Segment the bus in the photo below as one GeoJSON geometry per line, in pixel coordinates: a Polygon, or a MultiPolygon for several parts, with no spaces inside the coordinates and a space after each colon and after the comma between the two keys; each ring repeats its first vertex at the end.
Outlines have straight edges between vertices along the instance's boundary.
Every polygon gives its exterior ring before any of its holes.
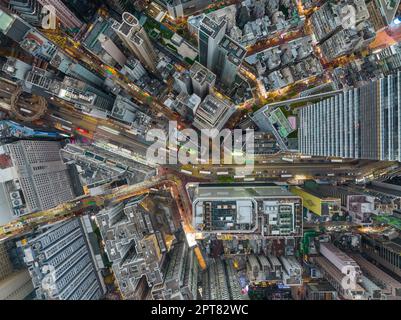
{"type": "Polygon", "coordinates": [[[120,132],[111,128],[104,126],[99,126],[98,128],[105,131],[115,135],[120,135],[120,132]]]}
{"type": "Polygon", "coordinates": [[[69,132],[69,134],[72,130],[72,128],[62,124],[58,122],[58,123],[55,124],[55,128],[62,131],[69,132]]]}
{"type": "Polygon", "coordinates": [[[253,177],[248,177],[244,178],[244,181],[249,181],[247,182],[255,181],[255,178],[253,177]]]}
{"type": "Polygon", "coordinates": [[[199,173],[202,174],[209,175],[212,173],[210,171],[206,171],[200,170],[199,173]]]}
{"type": "Polygon", "coordinates": [[[50,116],[55,119],[66,123],[72,125],[72,122],[64,119],[60,117],[56,116],[53,114],[50,116]]]}
{"type": "Polygon", "coordinates": [[[192,172],[187,170],[181,169],[181,173],[188,174],[188,175],[192,175],[193,173],[192,172]]]}
{"type": "Polygon", "coordinates": [[[64,125],[60,125],[62,126],[60,127],[66,131],[71,131],[72,129],[73,128],[64,125]]]}
{"type": "Polygon", "coordinates": [[[32,111],[24,108],[20,108],[20,111],[30,114],[32,114],[32,111]]]}

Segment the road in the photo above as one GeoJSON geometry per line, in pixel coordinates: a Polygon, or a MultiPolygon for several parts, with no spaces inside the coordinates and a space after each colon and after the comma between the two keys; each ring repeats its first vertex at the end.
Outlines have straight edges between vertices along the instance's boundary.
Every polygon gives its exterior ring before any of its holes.
{"type": "MultiPolygon", "coordinates": [[[[131,151],[137,156],[142,158],[146,156],[148,145],[128,132],[129,128],[118,122],[110,119],[99,119],[85,115],[78,111],[69,103],[63,100],[54,97],[49,103],[49,108],[42,121],[55,128],[61,124],[71,128],[73,132],[96,142],[110,143],[131,151]]],[[[186,196],[182,181],[174,175],[170,174],[166,180],[148,181],[140,185],[134,185],[113,191],[113,193],[97,197],[88,197],[83,201],[68,203],[52,210],[23,217],[23,222],[17,223],[0,228],[0,237],[8,232],[14,233],[24,231],[32,223],[49,223],[55,219],[70,216],[91,206],[90,201],[101,204],[113,198],[118,202],[138,194],[149,192],[150,187],[162,183],[171,185],[172,194],[177,200],[183,222],[187,233],[191,233],[191,210],[189,201],[186,196]]],[[[265,180],[271,178],[286,181],[290,178],[297,178],[301,180],[311,178],[329,178],[339,180],[364,175],[375,170],[375,165],[367,165],[344,162],[340,163],[315,163],[311,161],[290,163],[280,160],[281,155],[268,160],[262,160],[255,164],[251,175],[246,176],[265,180]]],[[[92,69],[106,76],[106,69],[114,71],[107,76],[117,85],[123,88],[134,98],[170,120],[179,120],[179,116],[154,97],[152,97],[134,84],[116,70],[105,65],[71,39],[59,43],[70,55],[86,64],[92,69]]],[[[189,166],[182,167],[196,176],[202,176],[201,171],[211,171],[210,175],[202,175],[206,178],[218,179],[220,175],[217,173],[227,172],[227,176],[233,176],[239,166],[233,165],[199,165],[195,167],[189,166]]],[[[298,30],[262,42],[249,49],[248,55],[281,43],[287,42],[304,35],[304,30],[298,30]]],[[[12,84],[0,79],[0,97],[7,101],[15,89],[12,84]]],[[[254,81],[252,74],[246,67],[242,67],[241,72],[250,79],[254,81]]],[[[277,95],[281,96],[286,93],[284,88],[277,95]]],[[[181,168],[176,166],[172,169],[178,170],[181,168]]],[[[186,124],[179,123],[183,128],[186,124]]]]}
{"type": "MultiPolygon", "coordinates": [[[[88,135],[78,132],[77,133],[95,141],[103,140],[129,150],[135,151],[138,156],[145,158],[148,146],[145,142],[139,141],[137,137],[134,134],[130,134],[127,127],[111,119],[100,119],[91,117],[83,114],[76,110],[51,106],[48,113],[44,119],[54,126],[60,121],[52,116],[52,115],[66,120],[73,123],[73,131],[77,128],[81,128],[88,131],[88,135]],[[109,128],[113,130],[107,131],[101,128],[109,128]]],[[[57,103],[58,99],[54,99],[55,103],[57,103]]],[[[61,106],[63,105],[62,101],[59,101],[61,106]]],[[[64,125],[69,126],[67,122],[64,125]]]]}
{"type": "MultiPolygon", "coordinates": [[[[147,149],[149,145],[143,142],[139,142],[134,135],[127,132],[127,127],[115,121],[108,119],[99,119],[84,115],[80,112],[74,109],[69,103],[57,98],[51,100],[51,104],[43,120],[52,127],[56,127],[61,123],[67,127],[71,127],[72,131],[91,140],[100,141],[113,144],[125,149],[129,150],[139,157],[145,159],[147,149]],[[101,129],[105,127],[112,129],[114,131],[108,131],[101,129]],[[80,132],[76,129],[84,129],[86,132],[80,132]],[[61,121],[57,118],[65,119],[65,122],[61,121]],[[115,130],[118,134],[113,133],[115,130]]],[[[280,156],[269,158],[269,164],[255,164],[255,172],[263,172],[255,175],[258,177],[280,176],[282,174],[301,174],[314,177],[327,174],[332,172],[342,174],[350,170],[350,167],[338,168],[330,164],[318,164],[312,168],[307,164],[291,164],[280,161],[280,156]]],[[[210,166],[199,166],[196,170],[210,170],[210,166]]],[[[235,166],[230,167],[224,166],[223,169],[228,169],[233,173],[235,166]]],[[[220,167],[212,169],[215,172],[219,171],[220,167]]],[[[8,84],[9,89],[14,89],[8,84]]],[[[4,82],[4,89],[6,87],[4,82]]]]}
{"type": "MultiPolygon", "coordinates": [[[[196,246],[195,237],[195,233],[192,224],[191,204],[187,196],[182,182],[178,177],[171,174],[157,176],[137,184],[124,186],[116,188],[98,196],[85,196],[77,201],[77,199],[59,206],[50,210],[31,214],[23,217],[6,225],[0,226],[0,241],[6,238],[16,236],[30,230],[39,224],[44,225],[70,217],[82,214],[87,209],[96,205],[97,207],[112,204],[117,204],[136,196],[149,193],[151,188],[159,188],[170,187],[170,191],[177,204],[181,218],[183,227],[190,244],[192,240],[194,246],[196,246]]],[[[196,256],[202,269],[205,269],[206,265],[199,248],[196,247],[196,256]]]]}
{"type": "Polygon", "coordinates": [[[179,120],[179,115],[171,110],[155,97],[150,96],[149,94],[137,86],[130,80],[126,76],[122,75],[119,71],[108,65],[106,65],[96,56],[87,51],[80,43],[75,41],[65,34],[63,34],[58,30],[59,33],[48,33],[46,34],[50,39],[58,44],[69,56],[82,62],[92,70],[99,74],[111,79],[115,84],[125,89],[128,94],[129,94],[138,101],[148,106],[152,109],[162,113],[170,119],[179,120]]]}
{"type": "MultiPolygon", "coordinates": [[[[100,119],[91,117],[83,114],[75,109],[68,102],[54,97],[44,118],[44,122],[52,127],[57,127],[60,123],[67,127],[71,127],[72,131],[93,141],[113,144],[121,148],[129,150],[136,156],[145,160],[148,144],[142,141],[138,141],[134,134],[127,133],[127,127],[111,119],[100,119]],[[105,127],[112,129],[111,131],[104,130],[105,127]],[[58,118],[65,119],[63,124],[58,118]]],[[[333,173],[337,176],[342,177],[355,170],[351,165],[338,164],[334,165],[330,162],[325,164],[319,164],[297,163],[290,163],[281,161],[281,155],[269,157],[264,164],[262,160],[254,166],[254,177],[259,178],[279,177],[283,174],[288,174],[301,176],[304,175],[310,178],[323,177],[333,173]]],[[[234,174],[234,170],[239,166],[219,166],[211,168],[210,166],[199,166],[196,168],[192,168],[195,174],[201,171],[211,171],[215,174],[220,171],[229,170],[230,174],[234,174]]],[[[3,88],[15,89],[11,84],[3,82],[3,88]]],[[[12,95],[6,90],[8,96],[12,95]]]]}
{"type": "Polygon", "coordinates": [[[363,160],[343,162],[342,163],[326,161],[325,163],[321,163],[313,161],[307,161],[300,163],[285,162],[280,159],[275,159],[271,160],[266,160],[266,163],[255,163],[251,174],[247,171],[242,172],[240,165],[210,165],[206,164],[200,165],[188,165],[182,166],[182,169],[191,172],[192,176],[207,178],[216,180],[220,177],[234,177],[236,174],[238,179],[253,178],[257,180],[274,179],[279,181],[317,179],[327,179],[341,181],[364,177],[370,175],[374,172],[391,166],[391,163],[381,163],[363,160]]]}
{"type": "Polygon", "coordinates": [[[32,229],[39,224],[44,225],[79,214],[83,212],[87,209],[96,205],[97,207],[109,204],[110,203],[116,204],[132,197],[150,192],[150,188],[163,184],[168,182],[165,176],[160,176],[156,177],[153,177],[146,181],[136,184],[127,186],[123,186],[109,191],[104,194],[96,196],[84,196],[66,203],[60,205],[52,209],[27,215],[6,225],[0,226],[0,241],[5,238],[18,235],[32,229]]]}
{"type": "MultiPolygon", "coordinates": [[[[149,145],[143,141],[138,141],[136,136],[127,132],[127,127],[111,119],[100,119],[91,117],[83,114],[75,109],[67,102],[54,97],[43,120],[52,127],[57,127],[62,121],[56,118],[61,118],[65,120],[64,126],[71,127],[72,131],[93,141],[113,144],[121,148],[131,151],[132,155],[145,161],[147,149],[149,145]],[[113,130],[104,130],[105,127],[113,130]],[[84,128],[84,131],[76,131],[84,128]]],[[[295,177],[302,178],[322,178],[333,175],[337,179],[351,178],[358,175],[360,170],[356,169],[355,164],[343,162],[344,163],[333,163],[329,161],[325,163],[317,163],[313,160],[290,163],[281,160],[281,154],[256,160],[252,174],[246,176],[258,179],[275,178],[281,178],[282,175],[292,175],[286,179],[295,177]]],[[[235,175],[235,170],[240,166],[230,165],[218,165],[214,166],[206,165],[199,165],[195,167],[189,166],[184,166],[183,168],[190,171],[195,175],[202,176],[198,171],[211,171],[211,176],[216,178],[218,172],[228,171],[229,175],[235,175]]],[[[14,89],[11,84],[4,82],[0,82],[1,87],[6,89],[6,95],[11,96],[7,89],[14,89]]],[[[175,166],[174,169],[179,170],[179,166],[175,166]]]]}
{"type": "MultiPolygon", "coordinates": [[[[129,150],[134,150],[136,155],[145,159],[147,148],[151,144],[141,140],[133,134],[129,133],[129,127],[112,119],[104,119],[96,118],[86,115],[75,109],[71,103],[53,96],[49,102],[49,106],[45,115],[42,119],[44,124],[54,128],[60,129],[60,124],[71,128],[71,131],[66,130],[66,132],[80,135],[91,140],[103,140],[129,150]],[[106,127],[112,129],[113,131],[106,131],[102,128],[106,127]],[[85,131],[76,131],[83,128],[85,131]],[[113,134],[114,131],[120,134],[113,134]],[[64,119],[64,121],[56,118],[64,119]]],[[[17,85],[0,79],[0,96],[7,104],[13,92],[17,89],[17,85]]],[[[29,109],[29,104],[23,107],[29,109]]]]}
{"type": "Polygon", "coordinates": [[[266,39],[261,40],[255,43],[254,45],[247,47],[247,57],[276,46],[281,45],[299,38],[305,36],[304,30],[301,27],[301,29],[284,32],[279,32],[270,37],[266,39]]]}

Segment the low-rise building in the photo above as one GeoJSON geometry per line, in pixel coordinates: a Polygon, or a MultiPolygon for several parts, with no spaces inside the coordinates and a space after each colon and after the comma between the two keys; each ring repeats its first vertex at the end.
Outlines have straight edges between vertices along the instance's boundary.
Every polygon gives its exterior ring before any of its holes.
{"type": "Polygon", "coordinates": [[[357,262],[364,274],[365,274],[372,280],[382,288],[382,292],[386,295],[388,300],[395,299],[400,299],[401,295],[401,283],[395,279],[387,273],[369,261],[359,254],[351,254],[350,256],[357,262]]]}
{"type": "Polygon", "coordinates": [[[290,236],[296,237],[302,235],[302,205],[301,198],[292,194],[284,187],[278,186],[274,184],[250,185],[243,185],[239,184],[231,186],[200,184],[195,188],[193,195],[193,223],[196,230],[205,234],[219,234],[223,233],[238,236],[242,235],[257,238],[281,237],[290,236]]]}
{"type": "Polygon", "coordinates": [[[174,77],[175,82],[174,83],[174,89],[180,93],[183,92],[187,94],[191,94],[192,92],[192,80],[190,75],[189,72],[176,72],[173,77],[174,77]]]}
{"type": "Polygon", "coordinates": [[[32,281],[27,268],[16,267],[11,258],[10,252],[9,252],[7,240],[0,241],[0,300],[22,300],[26,298],[31,295],[34,290],[33,286],[32,281]]]}
{"type": "Polygon", "coordinates": [[[308,189],[301,187],[297,186],[293,186],[289,188],[291,192],[301,197],[303,201],[303,206],[307,209],[312,213],[324,219],[329,219],[336,215],[341,214],[341,200],[338,198],[329,197],[320,195],[316,190],[308,189]]]}
{"type": "Polygon", "coordinates": [[[205,98],[208,94],[212,93],[215,83],[216,79],[216,75],[208,69],[196,61],[190,69],[190,77],[192,81],[192,86],[193,92],[201,98],[205,98]]]}
{"type": "Polygon", "coordinates": [[[213,95],[208,95],[199,106],[196,111],[195,114],[193,125],[200,130],[203,129],[215,129],[219,131],[221,130],[235,111],[234,107],[229,101],[220,99],[213,95]]]}
{"type": "Polygon", "coordinates": [[[118,285],[122,294],[125,299],[139,299],[136,289],[141,278],[145,277],[149,288],[155,285],[162,284],[165,278],[161,269],[165,256],[166,247],[163,239],[158,231],[154,229],[149,214],[140,204],[142,197],[136,197],[126,204],[120,203],[119,205],[106,208],[99,212],[96,217],[105,245],[107,255],[112,264],[113,271],[116,277],[118,285]]]}
{"type": "Polygon", "coordinates": [[[344,285],[343,278],[344,280],[344,274],[332,263],[328,259],[324,257],[318,256],[313,258],[313,262],[319,267],[324,277],[337,292],[338,295],[347,300],[366,300],[365,295],[365,290],[358,282],[353,286],[344,285]]]}
{"type": "Polygon", "coordinates": [[[131,130],[136,134],[141,136],[145,136],[147,132],[151,125],[152,120],[151,116],[146,114],[141,110],[139,106],[129,99],[119,95],[116,99],[113,106],[111,113],[111,117],[114,118],[131,126],[131,130]]]}
{"type": "Polygon", "coordinates": [[[306,300],[337,300],[337,296],[338,296],[337,292],[334,288],[329,282],[325,281],[320,281],[322,282],[312,283],[307,283],[306,285],[305,296],[306,300]]]}
{"type": "Polygon", "coordinates": [[[180,241],[173,246],[166,258],[165,278],[163,284],[160,284],[152,288],[152,295],[154,300],[196,300],[198,296],[198,283],[199,267],[193,248],[189,248],[185,241],[180,241]]]}

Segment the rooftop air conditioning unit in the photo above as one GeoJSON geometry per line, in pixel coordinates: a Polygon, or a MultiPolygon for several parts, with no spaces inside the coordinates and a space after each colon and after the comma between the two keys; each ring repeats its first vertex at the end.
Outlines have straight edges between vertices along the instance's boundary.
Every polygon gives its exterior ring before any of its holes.
{"type": "Polygon", "coordinates": [[[23,204],[23,203],[21,199],[16,199],[12,200],[13,209],[14,208],[24,205],[23,204]]]}
{"type": "Polygon", "coordinates": [[[10,195],[11,199],[20,199],[21,197],[20,192],[18,191],[13,191],[15,192],[11,192],[10,195]]]}

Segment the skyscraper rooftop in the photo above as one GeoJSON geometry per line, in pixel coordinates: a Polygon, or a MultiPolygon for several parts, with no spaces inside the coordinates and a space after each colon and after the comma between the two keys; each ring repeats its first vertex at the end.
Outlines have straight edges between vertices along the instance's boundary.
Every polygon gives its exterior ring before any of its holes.
{"type": "Polygon", "coordinates": [[[200,24],[200,31],[201,31],[207,34],[209,37],[214,38],[216,37],[219,32],[224,26],[226,23],[225,19],[224,21],[223,19],[220,23],[218,23],[209,17],[207,16],[205,16],[202,20],[200,24]]]}

